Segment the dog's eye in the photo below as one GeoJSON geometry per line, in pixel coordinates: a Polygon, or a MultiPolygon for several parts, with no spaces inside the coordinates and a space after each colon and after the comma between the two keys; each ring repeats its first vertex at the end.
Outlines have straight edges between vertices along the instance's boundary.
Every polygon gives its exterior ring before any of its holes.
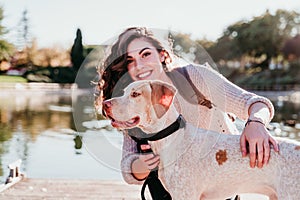
{"type": "Polygon", "coordinates": [[[135,98],[136,97],[140,96],[140,93],[136,92],[132,92],[131,96],[135,98]]]}

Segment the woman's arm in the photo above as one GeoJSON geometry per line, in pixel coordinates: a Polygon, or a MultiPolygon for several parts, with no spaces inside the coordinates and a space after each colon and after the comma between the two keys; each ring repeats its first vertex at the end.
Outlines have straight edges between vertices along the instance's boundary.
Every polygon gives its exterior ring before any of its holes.
{"type": "MultiPolygon", "coordinates": [[[[149,175],[150,171],[151,170],[158,166],[160,159],[158,155],[150,154],[137,154],[136,142],[129,137],[127,133],[124,133],[123,148],[121,164],[121,168],[123,177],[126,182],[130,184],[141,184],[144,179],[149,175]]],[[[146,150],[151,148],[150,145],[142,145],[141,148],[142,150],[146,150]]]]}
{"type": "Polygon", "coordinates": [[[194,81],[195,86],[216,106],[225,112],[230,112],[235,114],[239,118],[243,120],[251,119],[252,120],[260,121],[263,123],[255,122],[250,122],[243,131],[241,138],[241,149],[243,157],[247,153],[246,144],[249,143],[250,162],[250,166],[254,167],[257,159],[257,166],[260,167],[265,163],[267,163],[270,155],[270,148],[269,143],[273,144],[275,150],[278,151],[278,145],[265,126],[270,122],[274,114],[274,108],[272,104],[268,99],[246,91],[229,81],[215,70],[200,66],[189,66],[188,70],[191,80],[194,81]]]}
{"type": "Polygon", "coordinates": [[[123,179],[129,184],[142,184],[143,182],[138,180],[133,176],[131,166],[133,162],[139,158],[139,155],[135,152],[137,152],[136,143],[133,139],[132,140],[125,130],[123,133],[123,144],[122,151],[121,168],[123,179]]]}
{"type": "Polygon", "coordinates": [[[273,117],[274,113],[274,108],[271,102],[266,98],[247,91],[239,87],[231,82],[218,72],[211,68],[203,66],[188,66],[187,69],[190,77],[196,87],[217,107],[225,112],[233,113],[239,118],[243,120],[247,120],[251,113],[250,107],[255,103],[260,102],[265,104],[269,111],[269,116],[263,116],[265,121],[269,123],[273,117]]]}

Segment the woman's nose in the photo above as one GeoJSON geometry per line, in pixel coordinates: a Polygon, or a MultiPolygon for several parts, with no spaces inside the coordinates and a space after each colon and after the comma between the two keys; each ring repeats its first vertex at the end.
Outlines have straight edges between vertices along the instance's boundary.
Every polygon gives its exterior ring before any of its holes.
{"type": "Polygon", "coordinates": [[[143,61],[140,59],[136,59],[136,67],[135,65],[136,69],[142,69],[144,65],[143,61]]]}

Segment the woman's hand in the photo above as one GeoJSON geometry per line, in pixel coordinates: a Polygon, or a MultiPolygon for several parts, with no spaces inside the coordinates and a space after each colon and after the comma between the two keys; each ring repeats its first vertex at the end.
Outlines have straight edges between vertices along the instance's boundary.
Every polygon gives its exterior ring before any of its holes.
{"type": "MultiPolygon", "coordinates": [[[[155,153],[143,153],[145,154],[140,154],[139,159],[139,160],[143,162],[144,166],[149,170],[150,170],[150,171],[154,169],[158,166],[160,159],[160,157],[159,156],[154,154],[155,153]]],[[[151,149],[150,145],[141,145],[141,149],[144,151],[151,149]]]]}
{"type": "MultiPolygon", "coordinates": [[[[150,171],[154,169],[158,166],[160,161],[160,157],[157,155],[152,154],[154,153],[143,153],[145,154],[140,154],[138,159],[133,161],[131,168],[132,168],[132,172],[137,179],[139,180],[143,180],[144,179],[149,175],[150,171]]],[[[150,145],[141,145],[141,149],[143,150],[147,150],[151,149],[150,145]]]]}
{"type": "Polygon", "coordinates": [[[249,153],[250,159],[250,167],[253,168],[256,166],[259,168],[262,168],[264,164],[267,164],[269,160],[270,156],[270,144],[272,144],[276,152],[279,152],[278,142],[274,139],[266,128],[265,125],[258,122],[249,122],[245,127],[242,134],[240,139],[240,143],[242,154],[243,158],[244,157],[249,153]],[[247,152],[247,142],[249,146],[249,152],[247,152]]]}

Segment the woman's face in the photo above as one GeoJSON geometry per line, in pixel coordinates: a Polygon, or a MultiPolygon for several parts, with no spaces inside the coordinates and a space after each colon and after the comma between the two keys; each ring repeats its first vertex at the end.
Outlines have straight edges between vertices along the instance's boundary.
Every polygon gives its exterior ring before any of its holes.
{"type": "Polygon", "coordinates": [[[163,54],[159,53],[155,47],[150,43],[138,38],[139,39],[135,39],[128,45],[127,52],[128,55],[126,59],[127,65],[128,70],[129,74],[134,81],[139,80],[148,80],[159,79],[163,72],[162,62],[164,59],[163,54]]]}

